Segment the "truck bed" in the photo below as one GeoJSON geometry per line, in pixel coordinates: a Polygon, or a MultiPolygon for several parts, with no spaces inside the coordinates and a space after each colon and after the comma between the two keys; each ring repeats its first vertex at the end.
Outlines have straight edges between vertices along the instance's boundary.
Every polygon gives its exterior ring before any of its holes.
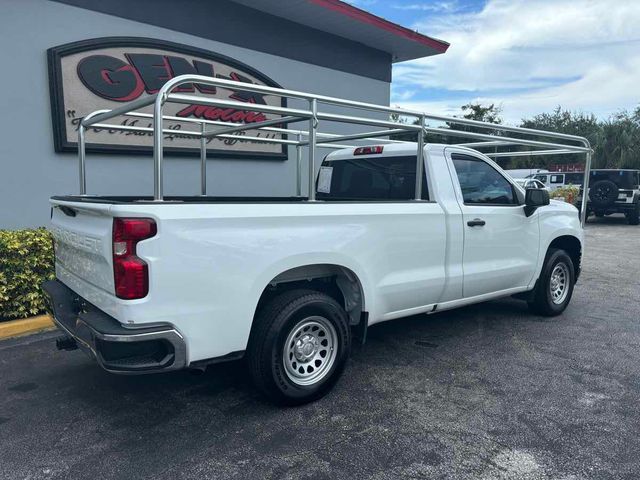
{"type": "Polygon", "coordinates": [[[371,292],[366,308],[372,323],[429,310],[428,298],[459,298],[458,290],[443,296],[448,228],[442,207],[437,202],[419,201],[306,202],[304,197],[170,197],[159,203],[146,196],[71,196],[53,197],[52,231],[56,240],[56,277],[85,301],[129,328],[141,328],[158,323],[173,325],[187,341],[187,363],[222,356],[245,349],[255,308],[265,289],[280,274],[305,265],[336,265],[348,272],[364,292],[371,292]],[[148,294],[143,298],[130,300],[117,297],[115,291],[114,256],[114,218],[153,218],[158,233],[137,243],[134,254],[148,265],[148,294]]]}

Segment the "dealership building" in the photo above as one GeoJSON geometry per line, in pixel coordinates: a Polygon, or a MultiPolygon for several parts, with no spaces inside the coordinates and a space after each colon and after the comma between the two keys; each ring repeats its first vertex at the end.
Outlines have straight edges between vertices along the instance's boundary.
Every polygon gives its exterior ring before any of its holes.
{"type": "MultiPolygon", "coordinates": [[[[0,230],[46,225],[49,217],[48,198],[55,194],[78,194],[77,128],[82,117],[95,110],[116,108],[126,102],[153,94],[168,80],[180,74],[193,73],[385,105],[390,103],[391,64],[446,52],[448,44],[390,22],[338,0],[4,0],[0,22],[3,39],[0,54],[4,67],[0,82],[3,109],[0,119],[0,205],[0,230]]],[[[207,143],[208,163],[207,191],[212,195],[295,195],[296,164],[294,147],[236,140],[216,138],[207,143]]],[[[91,128],[87,133],[87,194],[151,194],[153,190],[152,139],[148,133],[91,128]]],[[[184,85],[180,91],[247,102],[246,111],[196,105],[174,105],[164,113],[176,117],[247,123],[263,121],[264,115],[250,109],[251,103],[281,104],[281,98],[199,85],[184,85]]],[[[175,134],[166,135],[165,188],[166,195],[196,195],[200,188],[200,167],[196,140],[175,134]]],[[[117,124],[148,127],[149,119],[118,118],[117,124]]],[[[347,133],[358,127],[329,125],[322,130],[347,133]]],[[[166,127],[177,132],[184,126],[177,120],[166,127]]],[[[288,128],[305,128],[301,123],[288,128]]]]}

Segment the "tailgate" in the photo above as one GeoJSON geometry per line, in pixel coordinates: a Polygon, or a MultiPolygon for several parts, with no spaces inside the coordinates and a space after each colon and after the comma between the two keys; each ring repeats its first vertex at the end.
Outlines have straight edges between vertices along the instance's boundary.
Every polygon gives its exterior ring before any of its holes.
{"type": "Polygon", "coordinates": [[[106,204],[70,202],[52,199],[52,221],[51,229],[55,242],[56,276],[67,283],[72,282],[76,287],[87,283],[113,295],[115,293],[112,252],[112,228],[113,221],[110,211],[110,205],[106,204]]]}

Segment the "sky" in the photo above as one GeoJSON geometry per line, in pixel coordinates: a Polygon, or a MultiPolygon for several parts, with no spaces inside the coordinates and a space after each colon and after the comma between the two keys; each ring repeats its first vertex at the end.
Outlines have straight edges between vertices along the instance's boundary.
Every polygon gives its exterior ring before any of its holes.
{"type": "Polygon", "coordinates": [[[640,0],[349,0],[352,4],[389,20],[451,44],[445,54],[394,64],[391,104],[449,115],[460,113],[460,106],[470,102],[495,103],[501,107],[504,122],[516,125],[524,118],[552,110],[557,106],[577,112],[593,113],[603,120],[622,109],[633,110],[640,104],[640,0]]]}

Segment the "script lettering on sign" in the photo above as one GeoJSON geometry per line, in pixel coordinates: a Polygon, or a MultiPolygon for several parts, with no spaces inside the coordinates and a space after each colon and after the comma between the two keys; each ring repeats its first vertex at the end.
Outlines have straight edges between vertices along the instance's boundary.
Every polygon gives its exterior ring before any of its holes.
{"type": "MultiPolygon", "coordinates": [[[[245,83],[280,87],[275,82],[256,70],[233,59],[192,47],[151,39],[114,37],[83,41],[52,48],[48,52],[55,147],[57,151],[77,151],[77,132],[79,123],[85,115],[99,109],[112,109],[134,100],[155,94],[169,80],[182,74],[195,74],[245,83]]],[[[278,117],[256,111],[251,105],[287,106],[284,98],[237,89],[230,89],[198,84],[185,84],[176,88],[174,92],[239,101],[247,105],[240,108],[223,108],[196,103],[190,105],[166,103],[163,112],[165,116],[170,116],[249,125],[278,117]]],[[[283,138],[282,133],[247,130],[227,139],[213,138],[207,140],[207,152],[219,157],[286,158],[286,146],[246,140],[242,137],[283,138]]],[[[89,128],[87,135],[87,150],[123,153],[147,153],[152,151],[153,132],[136,132],[102,128],[89,128]]],[[[164,128],[172,131],[165,134],[165,152],[198,154],[199,140],[180,133],[186,130],[199,131],[199,124],[166,120],[164,128]]],[[[108,122],[122,125],[152,127],[151,118],[120,117],[108,122]]],[[[152,113],[153,106],[138,111],[152,113]]]]}

